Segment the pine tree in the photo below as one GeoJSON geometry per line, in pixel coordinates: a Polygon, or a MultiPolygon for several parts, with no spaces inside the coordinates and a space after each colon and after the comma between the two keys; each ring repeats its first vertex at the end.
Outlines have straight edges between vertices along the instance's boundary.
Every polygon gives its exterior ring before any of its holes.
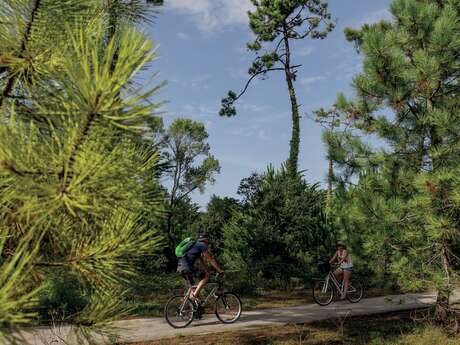
{"type": "Polygon", "coordinates": [[[59,2],[48,0],[8,0],[0,3],[0,87],[1,91],[0,154],[0,289],[0,339],[5,342],[13,328],[33,322],[38,301],[37,293],[47,287],[50,277],[60,275],[76,279],[83,304],[63,319],[75,326],[77,339],[91,341],[91,332],[108,333],[111,329],[107,322],[127,313],[122,298],[131,278],[136,274],[135,259],[160,248],[161,240],[156,231],[140,221],[147,212],[154,214],[160,210],[161,198],[149,192],[159,183],[152,174],[158,161],[158,151],[141,144],[140,131],[157,106],[145,100],[156,93],[156,87],[144,93],[134,89],[133,79],[155,56],[151,41],[131,25],[131,20],[119,21],[113,34],[113,8],[101,1],[71,0],[59,2]]]}
{"type": "Polygon", "coordinates": [[[299,106],[294,83],[299,69],[302,65],[293,63],[292,46],[293,42],[308,38],[317,39],[323,39],[335,28],[326,2],[318,0],[252,0],[255,10],[248,13],[251,31],[256,35],[255,41],[247,44],[247,48],[257,55],[248,71],[250,77],[243,90],[238,94],[232,91],[229,92],[227,97],[222,100],[221,116],[233,116],[237,114],[234,104],[247,90],[252,81],[257,77],[266,77],[268,73],[276,71],[284,72],[291,105],[292,129],[292,135],[290,143],[290,152],[287,165],[292,177],[295,177],[297,171],[300,141],[300,119],[299,106]]]}
{"type": "Polygon", "coordinates": [[[353,203],[348,211],[354,225],[364,230],[363,241],[368,253],[383,254],[398,283],[404,288],[415,289],[432,285],[438,290],[436,316],[444,321],[453,315],[449,307],[449,298],[457,273],[453,268],[452,246],[458,242],[460,233],[458,192],[459,148],[458,134],[460,127],[458,115],[459,103],[459,72],[458,53],[460,46],[460,4],[456,1],[410,0],[394,0],[391,5],[392,21],[385,21],[372,25],[366,25],[359,30],[348,29],[346,33],[348,38],[353,41],[364,58],[364,70],[353,80],[357,96],[343,111],[354,119],[354,127],[364,136],[377,137],[384,145],[365,157],[356,157],[351,149],[342,152],[344,166],[357,167],[355,177],[360,182],[347,190],[353,203]]]}
{"type": "Polygon", "coordinates": [[[224,242],[223,259],[227,268],[238,270],[247,283],[257,284],[257,279],[266,279],[286,287],[292,277],[310,279],[318,263],[330,254],[336,234],[330,226],[324,211],[326,194],[315,185],[308,184],[299,172],[294,179],[289,177],[289,173],[284,165],[277,172],[271,165],[264,174],[257,177],[253,176],[242,181],[240,192],[249,202],[245,206],[235,211],[230,219],[224,226],[224,242]]]}
{"type": "MultiPolygon", "coordinates": [[[[341,107],[346,106],[346,100],[344,94],[339,94],[337,102],[332,108],[327,110],[323,108],[314,111],[313,119],[322,126],[325,130],[323,133],[323,139],[327,146],[328,150],[327,155],[328,165],[327,182],[328,188],[327,209],[330,210],[333,197],[334,184],[338,181],[334,171],[338,168],[336,163],[341,159],[337,154],[343,150],[343,145],[351,139],[352,135],[351,125],[352,125],[351,119],[345,114],[341,112],[341,107]]],[[[342,171],[342,178],[344,176],[342,171]]]]}

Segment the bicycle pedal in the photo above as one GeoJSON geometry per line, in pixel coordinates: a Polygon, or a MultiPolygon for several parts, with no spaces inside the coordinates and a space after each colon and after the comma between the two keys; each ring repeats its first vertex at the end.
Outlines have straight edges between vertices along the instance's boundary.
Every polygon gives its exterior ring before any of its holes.
{"type": "Polygon", "coordinates": [[[202,305],[202,301],[200,299],[197,299],[193,300],[193,302],[196,307],[200,307],[202,305]]]}
{"type": "Polygon", "coordinates": [[[198,320],[199,320],[203,319],[204,309],[205,308],[199,307],[195,310],[194,314],[194,318],[198,320]]]}

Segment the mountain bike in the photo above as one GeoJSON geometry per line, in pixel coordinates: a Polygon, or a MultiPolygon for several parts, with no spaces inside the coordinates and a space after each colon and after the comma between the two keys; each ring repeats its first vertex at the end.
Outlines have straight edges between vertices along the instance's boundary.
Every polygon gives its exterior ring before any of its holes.
{"type": "Polygon", "coordinates": [[[204,300],[192,301],[189,297],[191,293],[197,286],[189,286],[185,295],[176,295],[170,298],[166,304],[164,310],[165,318],[168,324],[174,328],[184,328],[191,324],[194,319],[202,319],[205,307],[209,302],[214,304],[214,313],[218,320],[223,323],[228,324],[234,323],[240,318],[242,311],[242,303],[240,297],[236,294],[232,292],[226,292],[223,288],[223,283],[220,275],[216,274],[212,282],[208,283],[206,287],[210,288],[210,292],[204,300]]]}
{"type": "MultiPolygon", "coordinates": [[[[316,303],[322,306],[325,306],[330,304],[335,296],[341,296],[343,289],[343,281],[338,283],[338,281],[333,273],[337,267],[329,268],[329,271],[325,279],[321,279],[316,281],[312,289],[313,297],[316,303]]],[[[359,282],[355,281],[353,283],[349,282],[348,290],[346,296],[347,300],[352,303],[358,303],[362,298],[363,294],[363,290],[362,286],[359,282]]]]}

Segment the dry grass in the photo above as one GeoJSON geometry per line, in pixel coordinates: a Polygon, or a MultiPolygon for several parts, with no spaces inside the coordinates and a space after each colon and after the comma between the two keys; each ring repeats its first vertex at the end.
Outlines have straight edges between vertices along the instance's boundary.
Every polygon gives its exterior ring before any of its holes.
{"type": "Polygon", "coordinates": [[[184,336],[168,339],[132,344],[136,345],[260,345],[460,345],[460,337],[450,337],[441,329],[429,324],[421,324],[413,321],[410,317],[410,313],[394,313],[381,316],[363,317],[354,317],[347,320],[341,329],[335,320],[302,325],[290,325],[230,332],[219,333],[202,336],[184,336]]]}
{"type": "Polygon", "coordinates": [[[287,291],[275,291],[268,291],[256,296],[243,296],[243,299],[245,310],[261,309],[276,308],[297,306],[307,304],[314,303],[312,296],[311,290],[287,291]]]}
{"type": "MultiPolygon", "coordinates": [[[[272,290],[261,293],[256,296],[242,296],[245,310],[265,309],[297,306],[314,303],[311,289],[301,289],[303,290],[283,291],[272,290]]],[[[364,298],[380,296],[384,295],[384,290],[380,289],[370,289],[365,291],[364,298]]]]}

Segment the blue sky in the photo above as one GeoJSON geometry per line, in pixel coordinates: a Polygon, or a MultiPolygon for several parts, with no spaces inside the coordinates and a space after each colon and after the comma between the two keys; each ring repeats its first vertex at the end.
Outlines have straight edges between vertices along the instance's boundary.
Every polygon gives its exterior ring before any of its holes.
{"type": "MultiPolygon", "coordinates": [[[[197,193],[192,196],[194,201],[205,207],[211,195],[235,196],[240,180],[250,175],[252,171],[263,172],[270,163],[277,167],[288,157],[291,124],[290,117],[290,107],[287,90],[282,74],[271,74],[268,79],[256,81],[237,105],[238,115],[233,118],[222,118],[218,116],[220,101],[230,89],[239,90],[247,80],[247,71],[254,55],[245,49],[245,44],[252,38],[248,25],[246,11],[251,8],[251,0],[165,0],[166,5],[162,9],[154,25],[148,27],[149,34],[158,48],[159,57],[145,73],[145,78],[158,72],[157,81],[164,80],[169,83],[157,96],[157,101],[166,101],[163,117],[166,125],[179,116],[204,122],[208,131],[212,154],[220,161],[221,171],[215,184],[208,187],[203,195],[197,193]]],[[[353,76],[360,71],[361,59],[350,43],[345,40],[343,33],[345,27],[358,27],[363,24],[389,18],[388,8],[391,0],[330,0],[331,11],[338,21],[336,30],[324,41],[305,40],[294,47],[294,63],[302,64],[296,83],[297,92],[302,113],[308,113],[317,108],[331,106],[338,93],[352,94],[351,84],[353,76]]],[[[304,115],[301,121],[301,143],[298,169],[305,170],[305,178],[310,182],[324,184],[327,168],[325,149],[321,139],[322,128],[304,115]]]]}

